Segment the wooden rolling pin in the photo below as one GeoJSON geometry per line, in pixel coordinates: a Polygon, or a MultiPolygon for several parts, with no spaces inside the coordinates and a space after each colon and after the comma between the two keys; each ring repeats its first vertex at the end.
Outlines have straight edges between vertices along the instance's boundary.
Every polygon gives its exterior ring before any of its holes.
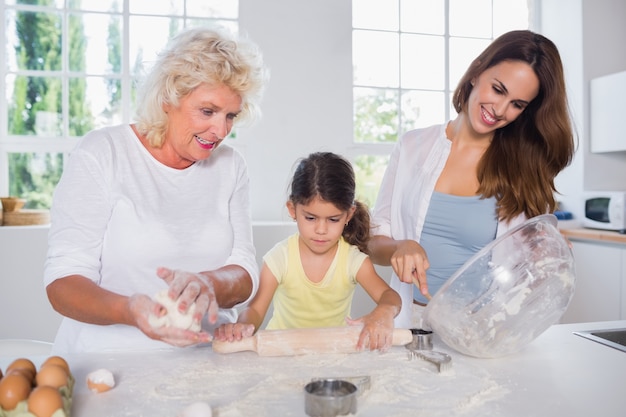
{"type": "MultiPolygon", "coordinates": [[[[212,345],[213,351],[220,353],[231,353],[245,351],[254,351],[260,356],[287,356],[322,353],[352,353],[357,352],[356,347],[362,326],[347,326],[345,327],[317,328],[274,330],[260,330],[254,335],[241,340],[232,342],[213,340],[212,345]]],[[[401,346],[412,342],[413,337],[410,329],[394,329],[392,345],[401,346]]]]}

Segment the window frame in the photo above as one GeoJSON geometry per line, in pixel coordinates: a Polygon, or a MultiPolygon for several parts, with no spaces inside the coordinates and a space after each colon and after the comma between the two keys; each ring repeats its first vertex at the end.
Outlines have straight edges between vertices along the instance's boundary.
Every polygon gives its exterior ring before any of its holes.
{"type": "MultiPolygon", "coordinates": [[[[88,9],[78,9],[69,7],[69,0],[56,0],[57,5],[49,6],[22,4],[13,0],[0,3],[0,16],[6,22],[8,11],[21,12],[40,12],[57,13],[62,16],[61,60],[62,66],[59,71],[47,71],[15,69],[10,71],[7,65],[0,67],[0,82],[5,86],[3,90],[6,95],[7,76],[29,76],[44,77],[50,76],[60,78],[62,86],[61,93],[61,126],[62,134],[58,136],[28,134],[20,135],[9,134],[8,114],[9,104],[5,99],[0,100],[0,195],[9,195],[10,186],[9,157],[10,153],[63,153],[63,165],[67,164],[67,157],[82,136],[70,136],[69,123],[70,100],[69,87],[70,79],[95,77],[121,80],[121,124],[131,123],[133,119],[132,91],[135,80],[131,72],[130,55],[130,35],[133,30],[130,25],[131,17],[152,17],[168,19],[180,19],[183,28],[200,21],[226,23],[238,27],[239,17],[203,17],[187,14],[186,0],[181,0],[182,11],[175,14],[160,14],[130,13],[130,0],[120,0],[120,11],[100,11],[88,9]],[[102,73],[91,73],[87,71],[69,71],[69,15],[85,15],[83,14],[109,16],[113,15],[121,17],[121,40],[122,46],[121,69],[119,73],[104,70],[102,73]]],[[[7,28],[0,33],[0,54],[5,57],[14,52],[8,50],[7,28]]]]}
{"type": "MultiPolygon", "coordinates": [[[[376,156],[389,156],[398,139],[406,132],[402,130],[403,123],[402,112],[402,97],[405,93],[415,91],[431,91],[443,93],[444,99],[444,123],[452,119],[454,110],[451,103],[453,94],[456,86],[451,84],[450,75],[451,68],[450,55],[450,44],[452,38],[485,40],[490,42],[501,34],[496,32],[493,13],[491,19],[492,25],[490,38],[452,35],[450,31],[450,0],[444,0],[444,25],[443,34],[437,35],[442,37],[445,49],[444,56],[444,88],[423,89],[403,88],[402,83],[402,39],[404,34],[412,35],[421,33],[402,30],[401,24],[402,20],[402,0],[392,0],[397,2],[398,28],[393,30],[359,27],[352,23],[352,38],[354,43],[354,31],[371,31],[385,33],[393,33],[398,35],[398,50],[400,62],[398,66],[398,87],[383,87],[364,84],[358,84],[354,81],[356,77],[353,71],[353,83],[352,88],[354,105],[354,91],[358,88],[371,88],[397,92],[397,100],[396,105],[398,117],[396,129],[396,142],[357,142],[357,126],[353,124],[353,137],[352,144],[346,148],[346,156],[354,163],[359,157],[376,156]]],[[[533,30],[539,20],[538,9],[539,0],[527,0],[528,10],[528,29],[533,30]]],[[[493,9],[498,0],[492,0],[491,4],[493,9]]],[[[356,120],[356,114],[353,108],[353,122],[356,120]]],[[[428,32],[423,35],[433,35],[428,32]]],[[[373,201],[368,203],[373,205],[373,201]]]]}

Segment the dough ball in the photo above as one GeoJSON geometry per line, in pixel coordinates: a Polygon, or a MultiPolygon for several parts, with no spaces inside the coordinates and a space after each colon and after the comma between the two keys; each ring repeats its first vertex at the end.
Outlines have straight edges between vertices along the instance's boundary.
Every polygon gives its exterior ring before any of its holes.
{"type": "Polygon", "coordinates": [[[152,315],[149,318],[150,325],[155,328],[162,327],[173,327],[190,330],[198,333],[201,329],[201,325],[193,320],[193,316],[196,310],[196,305],[194,302],[185,314],[182,314],[178,309],[178,302],[171,299],[168,295],[167,290],[163,290],[155,295],[154,300],[164,306],[168,313],[160,317],[152,315]]]}
{"type": "Polygon", "coordinates": [[[89,389],[93,392],[100,393],[108,391],[115,386],[115,381],[112,372],[106,369],[99,369],[92,372],[87,375],[87,385],[89,389]]]}
{"type": "Polygon", "coordinates": [[[177,417],[212,417],[212,412],[211,408],[207,403],[201,402],[195,402],[186,407],[177,417]]]}

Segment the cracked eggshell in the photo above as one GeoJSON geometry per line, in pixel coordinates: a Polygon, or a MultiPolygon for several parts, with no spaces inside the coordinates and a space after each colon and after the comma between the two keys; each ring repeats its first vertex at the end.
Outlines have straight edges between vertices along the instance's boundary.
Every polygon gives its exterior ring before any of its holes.
{"type": "Polygon", "coordinates": [[[92,372],[87,375],[86,383],[89,390],[96,393],[100,393],[108,391],[115,386],[115,381],[114,376],[110,370],[104,369],[99,369],[92,372]]]}

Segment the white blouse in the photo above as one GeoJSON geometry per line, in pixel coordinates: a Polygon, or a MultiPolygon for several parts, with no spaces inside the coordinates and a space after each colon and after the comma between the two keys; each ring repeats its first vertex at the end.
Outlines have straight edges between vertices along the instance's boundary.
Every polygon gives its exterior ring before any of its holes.
{"type": "MultiPolygon", "coordinates": [[[[252,238],[252,229],[249,208],[249,181],[245,162],[239,153],[224,143],[207,159],[181,170],[171,168],[157,161],[140,142],[128,124],[96,130],[86,135],[73,151],[55,192],[51,213],[52,222],[49,237],[49,248],[44,275],[45,285],[68,275],[79,274],[89,278],[103,288],[127,296],[140,292],[152,297],[168,285],[155,274],[158,266],[194,272],[212,270],[231,264],[245,268],[252,278],[255,292],[258,287],[258,270],[252,238]]],[[[100,350],[162,348],[170,345],[150,339],[136,328],[122,325],[98,326],[64,318],[55,341],[55,351],[96,351],[100,350]]],[[[236,309],[220,310],[220,322],[236,321],[236,309]]]]}
{"type": "MultiPolygon", "coordinates": [[[[446,123],[421,129],[412,130],[404,134],[395,146],[391,154],[389,163],[382,181],[372,217],[372,235],[383,235],[398,240],[411,239],[419,242],[429,204],[437,181],[450,154],[451,142],[446,136],[446,123]]],[[[401,328],[411,328],[411,316],[413,300],[413,284],[402,283],[394,272],[389,283],[402,297],[402,308],[395,320],[395,326],[401,328]]],[[[527,219],[523,214],[507,223],[499,221],[496,238],[527,219]]]]}

